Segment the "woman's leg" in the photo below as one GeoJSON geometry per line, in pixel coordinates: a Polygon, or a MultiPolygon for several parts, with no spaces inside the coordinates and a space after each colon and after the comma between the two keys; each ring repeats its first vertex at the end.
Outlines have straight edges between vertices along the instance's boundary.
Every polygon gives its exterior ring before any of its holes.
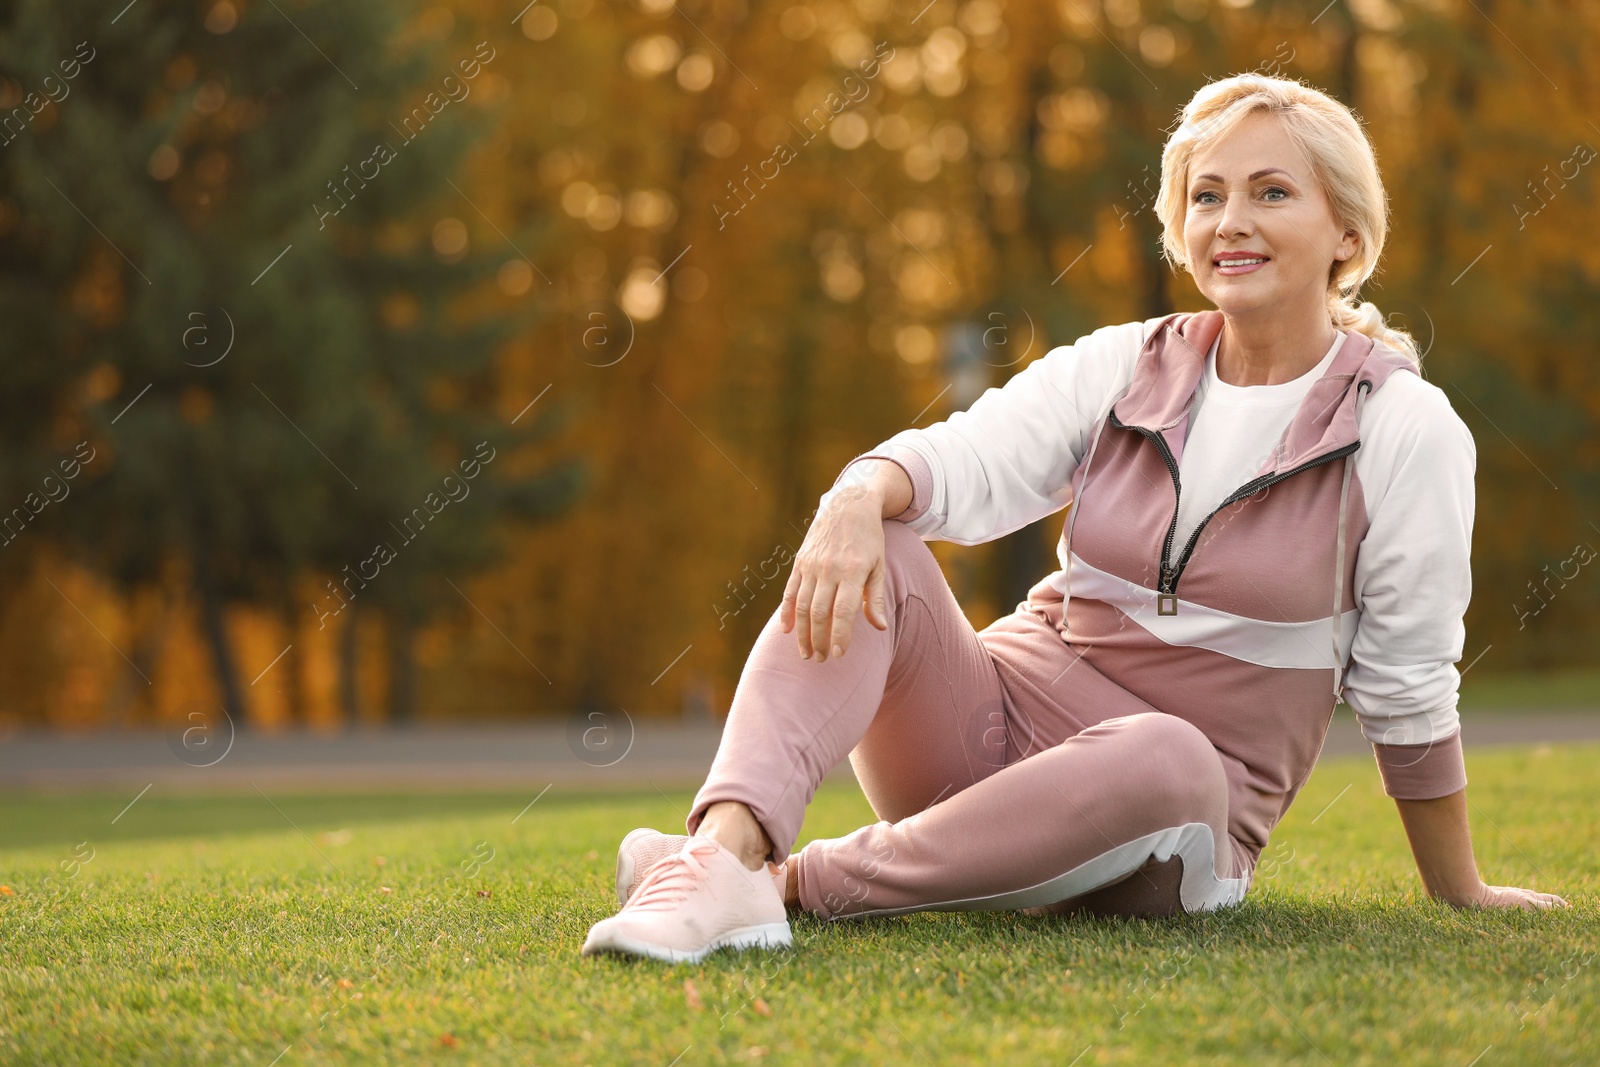
{"type": "Polygon", "coordinates": [[[1119,894],[1099,894],[1101,907],[1123,898],[1144,913],[1206,910],[1242,900],[1248,879],[1235,876],[1233,852],[1228,835],[1228,785],[1215,748],[1196,726],[1169,714],[1146,712],[1101,721],[964,789],[940,803],[895,822],[880,822],[842,838],[811,842],[797,858],[800,904],[825,918],[931,909],[964,910],[1041,907],[1079,898],[1126,879],[1119,894]]]}
{"type": "Polygon", "coordinates": [[[801,659],[794,635],[783,633],[775,611],[761,632],[743,670],[713,766],[687,817],[688,833],[695,834],[712,805],[730,801],[746,807],[769,838],[774,860],[784,861],[797,838],[805,809],[822,778],[860,744],[875,751],[862,783],[874,810],[884,817],[902,817],[968,787],[1000,769],[1007,759],[1002,718],[1002,686],[994,661],[963,614],[928,546],[902,523],[886,520],[884,524],[888,629],[884,632],[859,620],[846,655],[821,662],[801,659]],[[917,743],[887,748],[874,739],[913,737],[917,743]]]}

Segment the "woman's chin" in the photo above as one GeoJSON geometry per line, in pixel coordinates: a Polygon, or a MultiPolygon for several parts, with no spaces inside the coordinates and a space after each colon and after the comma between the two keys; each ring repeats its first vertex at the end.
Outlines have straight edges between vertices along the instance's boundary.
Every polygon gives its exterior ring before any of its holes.
{"type": "Polygon", "coordinates": [[[1247,285],[1224,284],[1219,286],[1210,286],[1202,294],[1215,308],[1230,318],[1252,317],[1284,307],[1285,301],[1262,289],[1255,289],[1247,285]]]}

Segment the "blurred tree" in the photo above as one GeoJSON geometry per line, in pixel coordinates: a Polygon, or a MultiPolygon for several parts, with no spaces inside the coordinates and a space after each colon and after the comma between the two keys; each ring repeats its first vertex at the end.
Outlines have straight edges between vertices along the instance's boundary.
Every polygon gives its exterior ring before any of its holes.
{"type": "Polygon", "coordinates": [[[1588,574],[1549,578],[1581,543],[1600,548],[1600,431],[1600,373],[1592,356],[1600,325],[1600,251],[1584,235],[1599,216],[1600,85],[1584,73],[1585,57],[1600,36],[1600,8],[1574,0],[1455,0],[1441,4],[1416,1],[1363,8],[1362,103],[1374,130],[1394,207],[1395,237],[1375,300],[1416,333],[1428,350],[1423,366],[1473,432],[1478,449],[1474,600],[1468,616],[1469,658],[1492,648],[1485,670],[1585,662],[1600,624],[1600,585],[1588,574]]]}
{"type": "MultiPolygon", "coordinates": [[[[462,103],[494,57],[492,48],[443,48],[412,28],[406,8],[254,7],[241,17],[231,4],[216,3],[198,20],[192,5],[146,2],[87,32],[71,14],[41,2],[14,6],[5,39],[19,50],[7,67],[35,80],[88,33],[96,55],[79,72],[51,130],[32,130],[7,146],[0,194],[28,221],[5,272],[42,292],[15,318],[24,328],[7,337],[6,374],[30,375],[36,439],[53,419],[77,422],[110,454],[93,489],[61,515],[72,550],[129,592],[161,581],[175,558],[189,571],[225,703],[239,721],[249,722],[248,681],[265,664],[238,664],[224,614],[236,602],[275,607],[298,634],[308,614],[287,592],[306,570],[329,576],[318,624],[350,607],[347,648],[368,608],[393,624],[393,700],[403,715],[411,708],[410,634],[442,605],[443,577],[484,567],[493,557],[489,532],[498,517],[552,515],[577,486],[572,466],[516,472],[502,459],[456,504],[445,477],[483,441],[491,453],[545,433],[540,416],[513,431],[489,409],[490,358],[507,325],[475,324],[457,308],[486,265],[469,257],[455,213],[435,223],[426,209],[459,201],[447,179],[480,121],[462,103]],[[86,409],[80,399],[86,378],[107,393],[86,409]],[[58,364],[39,359],[50,348],[70,355],[58,364]],[[96,300],[77,316],[70,300],[96,300]]],[[[355,714],[354,663],[345,656],[346,713],[355,714]]]]}
{"type": "MultiPolygon", "coordinates": [[[[323,3],[187,9],[146,0],[92,31],[39,3],[17,6],[7,20],[0,107],[0,306],[10,326],[0,372],[0,484],[20,501],[41,472],[89,435],[103,449],[66,505],[44,507],[0,569],[77,529],[78,554],[130,591],[127,618],[147,627],[169,614],[149,595],[179,559],[221,634],[226,604],[259,604],[342,651],[344,716],[362,716],[381,688],[400,717],[418,700],[441,715],[600,708],[670,711],[697,674],[731,684],[779,595],[817,497],[849,458],[900,429],[944,418],[1048,351],[1099,326],[1201,305],[1191,282],[1161,261],[1153,206],[1161,146],[1180,106],[1207,80],[1249,70],[1302,78],[1354,104],[1375,136],[1395,212],[1385,268],[1366,293],[1428,346],[1426,369],[1477,433],[1479,577],[1469,631],[1502,665],[1580,658],[1598,623],[1596,584],[1564,595],[1529,641],[1507,605],[1584,531],[1597,494],[1596,250],[1580,238],[1596,204],[1591,165],[1570,174],[1576,143],[1600,144],[1596,87],[1582,72],[1600,8],[1567,0],[1072,0],[1066,3],[965,0],[897,8],[883,1],[543,0],[515,14],[486,0],[351,13],[323,3]],[[515,446],[364,586],[348,578],[457,461],[485,440],[515,446]],[[397,126],[481,40],[496,56],[413,137],[397,126]],[[502,522],[550,514],[579,484],[556,447],[556,428],[592,468],[594,493],[555,524],[502,522]],[[32,113],[22,101],[88,37],[70,97],[32,113]],[[471,585],[454,580],[494,558],[493,531],[517,533],[506,564],[471,585]],[[397,157],[343,185],[390,138],[397,157]],[[334,584],[312,611],[294,578],[334,584]],[[952,373],[975,335],[982,365],[952,373]],[[386,672],[355,668],[385,646],[386,672]]],[[[988,622],[1052,567],[1059,515],[973,552],[935,545],[975,625],[988,622]]],[[[161,642],[136,639],[130,657],[145,670],[161,642]]]]}

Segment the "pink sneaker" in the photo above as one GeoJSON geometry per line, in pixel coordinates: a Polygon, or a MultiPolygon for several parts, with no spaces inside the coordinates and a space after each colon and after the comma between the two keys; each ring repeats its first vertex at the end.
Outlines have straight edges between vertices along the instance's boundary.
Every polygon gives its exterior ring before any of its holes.
{"type": "Polygon", "coordinates": [[[719,948],[787,947],[793,944],[787,916],[774,867],[751,872],[736,856],[712,838],[694,836],[678,852],[667,855],[654,864],[618,913],[593,925],[581,950],[584,955],[609,952],[639,955],[670,962],[696,962],[719,948]]]}
{"type": "Polygon", "coordinates": [[[638,828],[627,834],[619,847],[616,869],[616,886],[618,905],[625,905],[654,864],[664,857],[680,851],[688,840],[688,836],[663,834],[650,828],[638,828]]]}
{"type": "MultiPolygon", "coordinates": [[[[640,827],[627,834],[619,847],[616,869],[616,891],[619,905],[625,905],[654,864],[666,856],[681,851],[690,838],[683,835],[668,835],[650,828],[640,827]]],[[[787,893],[787,866],[782,864],[776,865],[769,862],[767,866],[782,899],[787,893]]]]}

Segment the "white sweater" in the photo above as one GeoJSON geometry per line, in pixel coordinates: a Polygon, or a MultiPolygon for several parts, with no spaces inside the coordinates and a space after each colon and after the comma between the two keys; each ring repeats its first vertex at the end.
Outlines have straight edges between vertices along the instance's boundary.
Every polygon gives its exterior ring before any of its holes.
{"type": "MultiPolygon", "coordinates": [[[[1474,511],[1475,442],[1441,389],[1411,373],[1395,373],[1364,403],[1359,428],[1362,444],[1354,457],[1371,522],[1359,549],[1353,582],[1359,619],[1343,693],[1369,742],[1419,746],[1457,733],[1458,662],[1465,646],[1464,614],[1471,596],[1470,546],[1474,511]]],[[[1070,503],[1072,476],[1087,447],[1092,430],[1127,386],[1153,320],[1107,327],[1050,352],[942,423],[897,433],[873,453],[904,445],[927,462],[933,482],[926,510],[906,524],[925,539],[972,545],[994,540],[1060,510],[1070,503]]],[[[1334,352],[1301,379],[1275,386],[1231,387],[1214,376],[1214,345],[1180,464],[1185,532],[1255,473],[1310,384],[1325,372],[1334,352]]]]}

